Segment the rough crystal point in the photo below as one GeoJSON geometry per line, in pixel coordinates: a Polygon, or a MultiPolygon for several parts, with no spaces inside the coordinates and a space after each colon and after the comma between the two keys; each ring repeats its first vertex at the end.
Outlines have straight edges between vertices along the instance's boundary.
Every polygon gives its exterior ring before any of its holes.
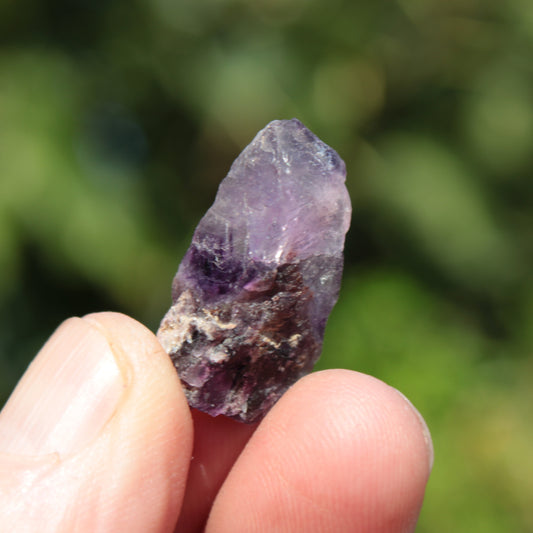
{"type": "Polygon", "coordinates": [[[327,318],[338,297],[342,272],[344,239],[350,223],[351,207],[345,184],[345,165],[336,152],[321,141],[297,119],[270,122],[235,161],[220,186],[214,203],[200,222],[173,282],[173,305],[163,319],[157,336],[174,362],[190,405],[214,416],[222,414],[244,422],[259,420],[292,384],[311,369],[319,357],[327,318]]]}

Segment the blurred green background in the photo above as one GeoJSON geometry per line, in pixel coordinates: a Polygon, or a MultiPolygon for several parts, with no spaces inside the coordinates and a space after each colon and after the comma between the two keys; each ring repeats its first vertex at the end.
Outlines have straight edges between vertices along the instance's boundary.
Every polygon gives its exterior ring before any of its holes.
{"type": "Polygon", "coordinates": [[[347,244],[345,277],[341,297],[329,323],[320,368],[345,367],[373,374],[403,391],[426,417],[434,438],[436,459],[418,532],[533,532],[533,287],[532,282],[533,6],[529,0],[232,0],[2,0],[0,8],[0,405],[40,346],[62,319],[104,309],[126,312],[154,329],[169,305],[171,280],[197,222],[212,201],[217,187],[236,155],[269,120],[298,117],[346,160],[354,214],[347,244]]]}

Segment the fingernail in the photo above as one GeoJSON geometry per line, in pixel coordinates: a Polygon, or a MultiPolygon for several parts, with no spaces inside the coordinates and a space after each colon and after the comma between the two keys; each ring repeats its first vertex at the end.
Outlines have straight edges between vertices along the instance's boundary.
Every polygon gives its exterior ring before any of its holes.
{"type": "Polygon", "coordinates": [[[42,455],[52,453],[65,454],[76,453],[96,438],[115,412],[125,386],[122,376],[107,340],[99,330],[80,318],[72,318],[62,324],[43,347],[28,369],[0,414],[0,452],[30,455],[42,455]]]}
{"type": "Polygon", "coordinates": [[[429,466],[429,471],[431,472],[433,466],[434,460],[434,449],[430,431],[425,420],[418,410],[406,396],[402,393],[396,389],[394,389],[404,400],[417,417],[420,423],[423,434],[428,456],[429,466]]]}

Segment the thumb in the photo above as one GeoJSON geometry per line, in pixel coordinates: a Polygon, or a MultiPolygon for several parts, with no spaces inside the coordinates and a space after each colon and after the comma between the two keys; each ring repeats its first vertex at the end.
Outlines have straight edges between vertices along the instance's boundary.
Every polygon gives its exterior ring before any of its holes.
{"type": "Polygon", "coordinates": [[[192,445],[192,427],[190,413],[173,366],[152,333],[131,318],[116,313],[101,313],[66,320],[49,339],[28,369],[0,414],[0,510],[1,524],[16,532],[105,532],[109,531],[156,532],[172,531],[181,506],[192,445]]]}

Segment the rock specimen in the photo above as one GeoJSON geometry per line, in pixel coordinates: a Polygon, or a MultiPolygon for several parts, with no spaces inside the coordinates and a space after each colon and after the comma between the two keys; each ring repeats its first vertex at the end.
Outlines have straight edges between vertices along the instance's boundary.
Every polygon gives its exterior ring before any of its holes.
{"type": "Polygon", "coordinates": [[[292,384],[311,369],[319,357],[327,318],[338,297],[343,265],[342,251],[351,213],[350,201],[345,185],[345,165],[336,152],[321,141],[297,119],[269,123],[234,162],[227,176],[221,183],[214,203],[199,223],[190,246],[174,279],[172,289],[173,305],[165,316],[157,334],[162,345],[174,362],[190,405],[214,416],[222,414],[247,423],[260,419],[292,384]]]}

